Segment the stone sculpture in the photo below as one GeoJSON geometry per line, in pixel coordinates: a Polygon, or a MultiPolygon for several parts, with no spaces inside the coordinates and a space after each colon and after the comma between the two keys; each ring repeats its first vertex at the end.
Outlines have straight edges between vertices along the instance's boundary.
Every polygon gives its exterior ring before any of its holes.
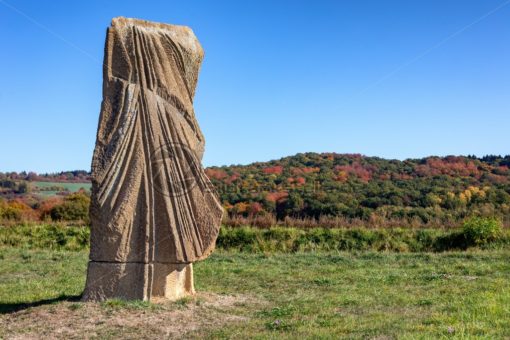
{"type": "Polygon", "coordinates": [[[194,293],[192,263],[205,258],[213,251],[223,211],[200,162],[204,151],[204,138],[195,119],[193,100],[203,53],[201,46],[189,27],[163,24],[119,17],[113,19],[107,32],[103,74],[103,99],[92,166],[91,241],[90,258],[84,295],[84,300],[101,300],[113,298],[152,300],[160,298],[175,299],[194,293]]]}

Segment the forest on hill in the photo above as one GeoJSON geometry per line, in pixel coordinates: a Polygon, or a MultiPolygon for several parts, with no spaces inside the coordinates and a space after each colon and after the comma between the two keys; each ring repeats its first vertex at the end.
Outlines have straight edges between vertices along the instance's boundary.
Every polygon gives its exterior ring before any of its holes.
{"type": "MultiPolygon", "coordinates": [[[[480,158],[469,156],[430,157],[419,159],[391,160],[354,154],[318,153],[302,153],[267,162],[206,168],[206,173],[213,184],[226,211],[226,223],[231,225],[248,224],[267,226],[279,223],[309,226],[319,225],[336,226],[356,223],[374,226],[406,225],[419,226],[446,226],[455,225],[468,216],[487,216],[500,218],[507,226],[510,221],[510,156],[487,156],[480,158]]],[[[85,170],[41,175],[33,173],[0,173],[0,219],[46,218],[59,219],[87,219],[88,192],[84,191],[77,193],[61,192],[59,197],[41,198],[29,188],[32,181],[77,182],[87,182],[91,177],[85,170]],[[72,209],[68,215],[65,209],[72,209]]]]}
{"type": "Polygon", "coordinates": [[[350,220],[372,221],[380,223],[397,220],[422,224],[452,224],[470,215],[493,216],[509,221],[510,215],[510,156],[487,156],[480,158],[469,156],[428,157],[420,159],[390,160],[357,154],[315,153],[302,153],[269,162],[254,163],[244,166],[207,167],[206,172],[216,188],[229,216],[270,214],[281,220],[290,217],[294,219],[318,219],[325,216],[341,218],[341,223],[350,220]]]}

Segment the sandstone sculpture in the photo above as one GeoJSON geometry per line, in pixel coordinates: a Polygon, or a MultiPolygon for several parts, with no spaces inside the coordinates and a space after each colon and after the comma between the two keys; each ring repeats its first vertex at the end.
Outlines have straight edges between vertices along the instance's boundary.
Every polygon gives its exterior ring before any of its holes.
{"type": "Polygon", "coordinates": [[[191,30],[186,27],[163,24],[119,17],[114,19],[107,32],[103,76],[103,99],[92,165],[91,246],[86,285],[83,297],[87,300],[101,300],[112,298],[153,300],[159,298],[175,299],[194,293],[192,263],[207,257],[214,248],[223,211],[200,164],[204,149],[204,138],[196,121],[192,104],[203,54],[201,46],[191,30]]]}

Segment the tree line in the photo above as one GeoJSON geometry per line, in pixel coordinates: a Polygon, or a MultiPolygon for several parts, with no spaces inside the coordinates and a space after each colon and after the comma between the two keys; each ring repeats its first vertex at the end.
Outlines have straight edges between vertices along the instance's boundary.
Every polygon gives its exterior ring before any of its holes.
{"type": "MultiPolygon", "coordinates": [[[[333,226],[347,224],[391,225],[398,224],[427,225],[452,225],[470,216],[487,216],[501,218],[507,225],[510,220],[510,155],[505,156],[491,155],[483,157],[467,156],[429,157],[419,159],[391,160],[354,154],[320,153],[301,153],[296,155],[267,162],[206,168],[206,173],[212,182],[225,209],[227,224],[259,224],[263,226],[278,224],[297,224],[309,221],[305,225],[321,223],[333,226]]],[[[23,182],[32,180],[34,173],[0,173],[0,194],[4,183],[22,189],[13,197],[0,199],[0,209],[12,203],[18,206],[22,203],[32,210],[36,210],[38,216],[52,216],[39,211],[44,202],[23,191],[23,182]]],[[[66,177],[70,180],[89,179],[91,175],[83,170],[50,175],[35,175],[36,178],[66,177]]],[[[62,196],[56,204],[63,205],[67,198],[62,196]]],[[[86,209],[82,203],[87,200],[79,200],[80,208],[86,209]]],[[[67,202],[67,209],[74,204],[67,202]]],[[[53,217],[63,216],[54,213],[53,217]]],[[[89,195],[84,191],[80,195],[89,195]]]]}

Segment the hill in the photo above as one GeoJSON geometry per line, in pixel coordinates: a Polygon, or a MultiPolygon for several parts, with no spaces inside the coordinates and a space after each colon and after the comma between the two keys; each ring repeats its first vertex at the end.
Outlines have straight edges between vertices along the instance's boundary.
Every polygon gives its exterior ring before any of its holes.
{"type": "Polygon", "coordinates": [[[481,158],[456,156],[410,159],[402,161],[363,156],[359,154],[313,153],[302,153],[268,162],[261,162],[243,166],[209,167],[206,172],[216,188],[230,216],[241,215],[246,216],[270,213],[280,220],[290,217],[301,219],[306,218],[318,219],[322,216],[334,216],[347,219],[374,220],[403,220],[424,224],[436,222],[440,224],[453,223],[469,215],[483,215],[498,216],[508,220],[510,212],[510,156],[488,156],[481,158]]]}
{"type": "MultiPolygon", "coordinates": [[[[211,180],[227,212],[226,224],[250,224],[266,226],[275,224],[277,220],[287,224],[313,226],[317,223],[329,226],[361,223],[377,226],[413,225],[446,226],[456,224],[469,215],[493,216],[502,218],[507,225],[510,221],[510,156],[487,156],[480,158],[469,156],[430,157],[419,159],[391,160],[354,154],[318,153],[302,153],[267,162],[206,168],[206,173],[211,180]]],[[[41,181],[52,182],[57,190],[59,182],[86,182],[91,177],[85,170],[52,174],[38,175],[34,173],[0,173],[0,206],[8,206],[11,201],[16,207],[25,202],[22,209],[39,209],[44,205],[47,216],[52,207],[41,202],[49,195],[35,196],[33,191],[44,190],[41,181]]],[[[66,190],[57,193],[64,197],[74,190],[66,190]]],[[[62,204],[63,200],[54,200],[55,204],[62,204]]],[[[12,213],[11,208],[8,216],[21,216],[12,213]]],[[[33,216],[38,214],[23,214],[33,216]]]]}

